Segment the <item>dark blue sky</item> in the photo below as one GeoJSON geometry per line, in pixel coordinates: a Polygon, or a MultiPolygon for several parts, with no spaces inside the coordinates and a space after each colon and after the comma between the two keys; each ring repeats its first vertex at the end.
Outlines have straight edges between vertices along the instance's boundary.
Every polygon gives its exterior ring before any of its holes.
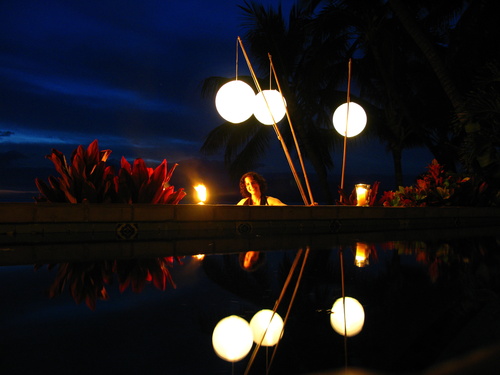
{"type": "MultiPolygon", "coordinates": [[[[116,160],[124,156],[130,161],[141,156],[151,167],[156,166],[164,159],[173,162],[202,157],[198,151],[209,131],[221,123],[213,102],[200,96],[203,79],[212,76],[234,77],[236,37],[244,34],[242,13],[238,6],[244,1],[210,0],[84,1],[40,0],[3,0],[0,4],[0,162],[1,166],[0,193],[21,188],[14,178],[24,168],[30,168],[23,171],[25,181],[33,181],[35,177],[47,178],[35,172],[41,168],[52,168],[52,164],[43,157],[54,147],[69,156],[78,144],[86,145],[98,138],[101,149],[111,149],[116,160]]],[[[392,172],[392,162],[381,145],[360,155],[361,164],[371,171],[378,167],[392,172]]],[[[278,169],[289,171],[284,156],[264,158],[262,163],[272,165],[278,160],[278,169]]],[[[242,59],[239,68],[242,75],[249,73],[242,59]]],[[[279,0],[266,0],[260,2],[277,7],[279,0]]],[[[417,166],[422,169],[428,161],[419,159],[417,166]]],[[[336,165],[341,166],[340,151],[336,158],[336,165]]],[[[275,149],[280,152],[278,140],[275,149]]],[[[289,4],[283,11],[288,14],[289,4]]]]}

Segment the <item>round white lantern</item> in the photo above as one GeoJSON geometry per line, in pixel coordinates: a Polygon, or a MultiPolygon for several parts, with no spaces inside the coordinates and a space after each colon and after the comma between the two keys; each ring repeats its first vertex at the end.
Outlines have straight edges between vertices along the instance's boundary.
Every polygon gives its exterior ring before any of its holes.
{"type": "Polygon", "coordinates": [[[367,121],[367,116],[363,108],[359,104],[352,102],[341,104],[336,110],[333,115],[333,123],[336,130],[339,134],[343,136],[352,137],[357,135],[361,133],[364,129],[366,125],[367,121]],[[349,107],[349,115],[347,118],[347,111],[349,107]],[[345,128],[347,123],[347,129],[345,128]]]}
{"type": "Polygon", "coordinates": [[[345,297],[345,323],[344,320],[344,309],[343,298],[340,298],[335,301],[331,310],[330,321],[332,328],[341,335],[354,336],[358,334],[363,328],[365,316],[363,306],[355,299],[351,297],[345,297]]]}
{"type": "Polygon", "coordinates": [[[214,329],[212,337],[212,344],[217,355],[223,359],[230,362],[236,362],[244,358],[249,352],[253,343],[253,338],[249,323],[244,319],[236,315],[232,315],[221,320],[214,329]]]}
{"type": "Polygon", "coordinates": [[[234,80],[223,85],[217,93],[215,103],[217,110],[221,116],[227,121],[233,123],[240,123],[247,120],[253,114],[253,104],[255,93],[253,89],[249,85],[242,81],[238,80],[234,80]]]}
{"type": "Polygon", "coordinates": [[[256,313],[250,321],[250,325],[253,335],[253,341],[258,344],[260,343],[263,346],[272,346],[276,345],[281,337],[284,323],[282,317],[277,313],[273,314],[273,310],[265,309],[256,313]]]}
{"type": "Polygon", "coordinates": [[[263,90],[255,95],[254,100],[254,110],[253,112],[258,121],[265,125],[272,125],[282,120],[286,112],[285,101],[283,97],[279,91],[275,90],[263,90]]]}

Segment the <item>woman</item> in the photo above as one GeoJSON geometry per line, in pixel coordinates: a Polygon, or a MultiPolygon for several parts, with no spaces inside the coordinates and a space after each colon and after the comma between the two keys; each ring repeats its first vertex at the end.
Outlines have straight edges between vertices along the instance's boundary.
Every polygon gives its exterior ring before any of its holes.
{"type": "Polygon", "coordinates": [[[239,201],[236,205],[261,205],[278,206],[282,206],[286,205],[278,199],[273,197],[267,196],[265,194],[267,190],[267,184],[265,180],[262,176],[255,172],[246,172],[241,178],[239,184],[240,192],[244,198],[239,201]]]}

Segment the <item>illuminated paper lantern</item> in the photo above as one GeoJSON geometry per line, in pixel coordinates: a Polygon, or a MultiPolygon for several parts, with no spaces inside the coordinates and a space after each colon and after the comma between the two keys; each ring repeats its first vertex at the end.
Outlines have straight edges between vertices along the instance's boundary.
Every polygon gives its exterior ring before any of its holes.
{"type": "Polygon", "coordinates": [[[227,83],[222,86],[217,93],[215,103],[218,113],[227,121],[233,123],[240,123],[246,121],[253,114],[253,104],[255,93],[253,89],[249,85],[242,81],[238,80],[234,80],[227,83]]]}
{"type": "Polygon", "coordinates": [[[265,125],[272,125],[282,120],[285,115],[286,111],[285,102],[283,97],[279,91],[275,90],[263,90],[255,95],[254,100],[254,115],[258,121],[265,125]]]}
{"type": "Polygon", "coordinates": [[[253,340],[254,342],[263,346],[273,346],[277,344],[281,336],[284,324],[281,316],[277,313],[273,314],[273,310],[265,309],[256,313],[250,321],[250,325],[253,335],[253,340]]]}
{"type": "Polygon", "coordinates": [[[345,297],[345,317],[344,314],[344,307],[343,298],[340,298],[335,301],[331,310],[330,321],[332,328],[338,333],[343,336],[345,335],[349,337],[357,335],[363,328],[365,316],[363,306],[355,299],[351,297],[345,297]]]}
{"type": "Polygon", "coordinates": [[[348,137],[352,137],[357,135],[361,133],[364,129],[366,125],[367,121],[367,117],[366,113],[362,107],[359,104],[352,102],[341,104],[336,110],[333,115],[333,123],[336,130],[340,135],[348,137]],[[349,107],[349,116],[347,116],[347,111],[349,107]]]}
{"type": "Polygon", "coordinates": [[[248,322],[244,319],[236,315],[232,315],[221,320],[214,329],[212,337],[212,344],[217,355],[221,358],[229,362],[236,362],[244,358],[249,352],[253,344],[253,338],[252,331],[248,322]]]}

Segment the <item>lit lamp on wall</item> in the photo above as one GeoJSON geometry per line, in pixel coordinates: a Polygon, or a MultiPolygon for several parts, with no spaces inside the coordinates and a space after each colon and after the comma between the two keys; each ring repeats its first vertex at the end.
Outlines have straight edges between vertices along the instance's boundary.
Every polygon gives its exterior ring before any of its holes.
{"type": "Polygon", "coordinates": [[[244,319],[234,314],[219,321],[214,329],[212,337],[212,344],[217,355],[221,358],[229,362],[237,362],[244,358],[249,352],[253,344],[253,338],[252,331],[248,322],[244,319]]]}
{"type": "Polygon", "coordinates": [[[338,334],[349,337],[357,335],[363,328],[365,316],[363,306],[355,299],[351,297],[342,298],[342,297],[335,301],[331,310],[330,321],[332,327],[338,334]]]}
{"type": "Polygon", "coordinates": [[[360,242],[356,243],[355,264],[358,267],[364,267],[368,265],[369,263],[369,256],[370,251],[369,246],[365,243],[358,243],[360,242]]]}
{"type": "Polygon", "coordinates": [[[198,204],[203,205],[207,198],[207,191],[206,187],[202,184],[197,184],[199,185],[194,186],[195,191],[196,191],[198,196],[199,202],[198,204]]]}
{"type": "Polygon", "coordinates": [[[263,309],[256,313],[250,321],[250,327],[252,331],[254,342],[263,346],[273,346],[277,344],[281,337],[284,323],[282,317],[277,313],[273,313],[273,311],[268,309],[263,309]]]}
{"type": "Polygon", "coordinates": [[[369,205],[370,193],[370,185],[366,184],[357,184],[355,185],[356,197],[357,201],[356,206],[365,206],[369,205]]]}

